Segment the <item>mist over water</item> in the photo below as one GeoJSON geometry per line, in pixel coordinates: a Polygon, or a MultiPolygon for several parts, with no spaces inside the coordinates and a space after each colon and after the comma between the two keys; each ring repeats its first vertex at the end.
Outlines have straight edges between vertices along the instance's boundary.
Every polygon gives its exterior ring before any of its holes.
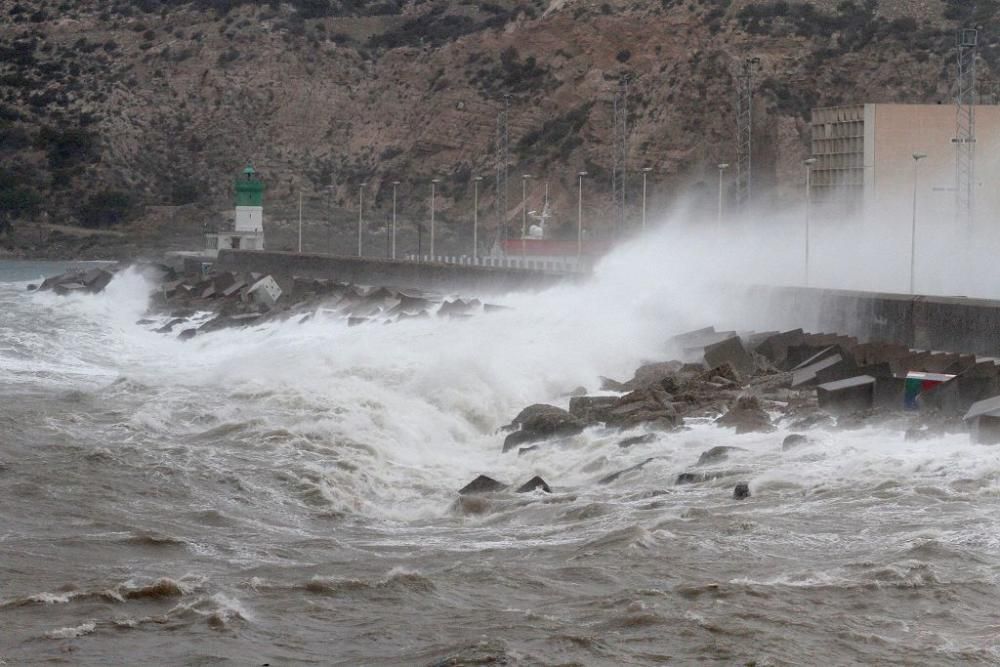
{"type": "MultiPolygon", "coordinates": [[[[739,288],[752,283],[800,283],[793,216],[712,232],[670,221],[608,256],[588,281],[490,300],[510,309],[466,319],[420,319],[350,327],[335,314],[210,333],[184,343],[135,323],[145,314],[149,284],[132,269],[119,274],[103,294],[64,297],[24,291],[24,265],[1,264],[0,311],[0,658],[18,664],[64,659],[81,664],[191,664],[229,660],[239,664],[423,664],[504,656],[513,664],[820,663],[993,664],[1000,658],[996,637],[1000,452],[957,435],[913,443],[889,428],[814,433],[815,444],[782,452],[783,431],[743,435],[705,423],[626,449],[617,444],[627,434],[597,429],[520,456],[501,453],[500,427],[531,402],[565,403],[579,384],[596,391],[600,375],[626,380],[640,363],[673,358],[669,335],[704,325],[738,326],[746,315],[739,288]],[[553,488],[552,495],[514,494],[460,502],[455,491],[481,472],[516,485],[539,473],[553,488]],[[675,487],[676,474],[693,469],[701,453],[717,444],[744,448],[713,468],[728,473],[713,483],[675,487]],[[648,465],[605,486],[596,480],[650,458],[648,465]],[[744,503],[732,500],[732,485],[749,480],[754,496],[744,503]]],[[[896,272],[873,248],[838,270],[830,256],[817,262],[820,285],[893,289],[896,272]]]]}

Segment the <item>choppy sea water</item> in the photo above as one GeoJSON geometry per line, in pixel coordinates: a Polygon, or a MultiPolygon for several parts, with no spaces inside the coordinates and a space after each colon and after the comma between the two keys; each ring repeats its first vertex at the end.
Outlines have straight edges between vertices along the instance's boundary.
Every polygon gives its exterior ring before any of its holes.
{"type": "Polygon", "coordinates": [[[597,429],[520,456],[500,453],[502,438],[495,430],[530,402],[567,403],[566,394],[578,385],[596,388],[599,375],[626,378],[641,361],[668,358],[667,336],[721,315],[662,282],[635,279],[633,260],[609,261],[591,283],[499,299],[512,309],[466,320],[418,320],[350,328],[332,315],[213,333],[184,343],[141,326],[149,287],[135,272],[120,273],[104,294],[63,296],[25,291],[27,282],[60,266],[0,262],[0,659],[8,664],[265,664],[422,665],[473,664],[564,665],[750,664],[996,664],[1000,659],[1000,449],[971,445],[965,435],[908,443],[900,432],[869,429],[814,433],[815,444],[783,452],[785,433],[745,435],[703,424],[626,449],[617,446],[623,435],[597,429]],[[481,472],[516,485],[539,473],[553,486],[553,494],[511,494],[460,502],[455,491],[481,472]],[[719,444],[745,449],[711,468],[730,473],[715,482],[675,487],[676,474],[693,469],[700,453],[719,444]],[[596,480],[652,457],[652,463],[607,485],[596,480]],[[736,502],[731,487],[749,480],[754,497],[736,502]]]}

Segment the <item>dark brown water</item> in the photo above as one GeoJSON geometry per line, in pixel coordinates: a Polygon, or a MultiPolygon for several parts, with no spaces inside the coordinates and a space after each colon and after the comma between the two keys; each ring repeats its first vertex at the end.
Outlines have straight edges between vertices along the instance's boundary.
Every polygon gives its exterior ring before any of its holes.
{"type": "MultiPolygon", "coordinates": [[[[184,344],[136,324],[145,307],[143,280],[126,273],[103,295],[65,298],[24,292],[23,282],[0,283],[0,660],[12,664],[342,665],[995,664],[999,661],[1000,450],[970,444],[964,436],[906,443],[901,433],[871,429],[815,435],[818,443],[783,453],[780,433],[738,436],[704,423],[628,449],[618,448],[619,434],[595,430],[523,456],[501,455],[496,429],[527,403],[558,398],[578,384],[594,386],[598,374],[625,376],[639,361],[661,355],[671,313],[657,306],[669,292],[628,300],[610,275],[590,286],[509,299],[515,310],[467,321],[422,321],[352,328],[322,313],[308,322],[220,332],[184,344]],[[539,473],[553,486],[553,495],[511,494],[460,502],[455,491],[480,472],[517,484],[539,473]],[[712,468],[728,475],[707,485],[675,486],[673,480],[715,444],[745,448],[712,468]],[[596,480],[651,457],[654,462],[605,486],[596,480]],[[754,496],[740,503],[730,495],[737,480],[749,480],[754,496]]],[[[35,268],[0,263],[5,280],[26,281],[35,268]]]]}

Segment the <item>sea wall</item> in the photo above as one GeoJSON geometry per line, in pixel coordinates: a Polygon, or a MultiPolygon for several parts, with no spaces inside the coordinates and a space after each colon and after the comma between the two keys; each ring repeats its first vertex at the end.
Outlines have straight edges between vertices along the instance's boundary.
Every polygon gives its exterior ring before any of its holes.
{"type": "MultiPolygon", "coordinates": [[[[914,348],[969,353],[1000,357],[1000,301],[954,297],[942,297],[795,287],[752,286],[744,290],[720,291],[718,299],[732,303],[732,312],[741,314],[732,326],[762,330],[802,328],[816,332],[827,331],[853,335],[862,340],[882,340],[900,342],[914,348]]],[[[327,278],[355,283],[409,287],[439,291],[458,291],[470,295],[541,289],[580,277],[518,269],[485,267],[266,251],[222,250],[215,263],[218,270],[251,271],[273,275],[283,287],[289,287],[293,276],[327,278]]]]}
{"type": "Polygon", "coordinates": [[[861,340],[882,340],[899,342],[914,348],[976,354],[982,356],[1000,356],[1000,302],[980,299],[893,294],[792,287],[754,287],[749,289],[747,300],[754,305],[755,316],[748,326],[765,329],[802,327],[814,331],[838,332],[856,336],[861,340]]]}
{"type": "Polygon", "coordinates": [[[459,290],[470,295],[541,289],[572,278],[562,275],[522,269],[486,267],[439,263],[420,263],[398,260],[333,256],[321,254],[261,251],[221,250],[215,263],[217,270],[250,271],[273,275],[283,287],[290,285],[292,276],[327,278],[354,283],[416,288],[439,291],[459,290]]]}

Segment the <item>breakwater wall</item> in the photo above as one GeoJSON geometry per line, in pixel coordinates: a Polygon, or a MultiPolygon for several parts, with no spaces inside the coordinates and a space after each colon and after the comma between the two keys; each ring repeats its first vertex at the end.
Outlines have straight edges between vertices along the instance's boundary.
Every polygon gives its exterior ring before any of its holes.
{"type": "Polygon", "coordinates": [[[409,261],[335,256],[319,254],[262,251],[221,250],[214,266],[219,270],[259,272],[272,275],[283,287],[290,286],[292,276],[334,279],[351,283],[408,287],[439,291],[459,290],[470,295],[541,289],[576,277],[533,270],[438,263],[418,263],[409,261]]]}
{"type": "MultiPolygon", "coordinates": [[[[944,297],[796,287],[753,286],[742,290],[719,290],[719,300],[732,304],[732,313],[741,313],[732,326],[764,330],[804,328],[808,330],[836,332],[852,335],[862,340],[882,340],[899,342],[914,348],[968,353],[1000,358],[1000,301],[959,297],[944,297]]],[[[543,289],[568,280],[581,280],[582,275],[555,274],[521,269],[459,265],[283,252],[223,250],[215,262],[218,270],[247,271],[272,274],[283,287],[290,287],[292,276],[326,278],[356,283],[385,285],[443,291],[460,291],[467,295],[543,289]]]]}
{"type": "Polygon", "coordinates": [[[755,312],[747,326],[769,329],[802,327],[814,331],[838,332],[855,336],[860,340],[878,340],[900,342],[912,348],[977,354],[981,356],[1000,357],[1000,301],[959,297],[945,297],[793,287],[760,287],[749,288],[746,299],[755,312]]]}

